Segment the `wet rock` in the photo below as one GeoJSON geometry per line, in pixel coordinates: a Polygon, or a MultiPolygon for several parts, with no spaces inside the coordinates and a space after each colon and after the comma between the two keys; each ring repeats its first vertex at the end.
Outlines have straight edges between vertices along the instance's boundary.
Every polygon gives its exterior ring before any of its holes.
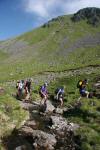
{"type": "Polygon", "coordinates": [[[33,132],[33,136],[34,144],[33,144],[35,149],[42,150],[40,149],[49,150],[54,150],[54,146],[55,146],[57,141],[56,140],[55,136],[51,134],[46,133],[40,130],[34,130],[33,132]]]}

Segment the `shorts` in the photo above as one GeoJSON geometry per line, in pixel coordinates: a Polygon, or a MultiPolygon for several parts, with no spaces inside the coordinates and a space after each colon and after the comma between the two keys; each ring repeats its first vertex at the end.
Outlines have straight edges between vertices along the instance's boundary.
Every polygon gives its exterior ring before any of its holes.
{"type": "Polygon", "coordinates": [[[89,92],[83,89],[79,91],[81,92],[79,93],[83,96],[87,96],[85,95],[89,94],[89,92]]]}

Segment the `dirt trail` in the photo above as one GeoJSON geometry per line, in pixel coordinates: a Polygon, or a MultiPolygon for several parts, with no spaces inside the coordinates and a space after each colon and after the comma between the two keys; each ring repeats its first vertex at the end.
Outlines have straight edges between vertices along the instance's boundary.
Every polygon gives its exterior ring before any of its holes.
{"type": "MultiPolygon", "coordinates": [[[[81,68],[75,69],[66,70],[57,72],[52,71],[48,72],[50,71],[41,72],[37,74],[36,74],[33,76],[27,78],[31,78],[33,83],[36,85],[38,85],[42,82],[43,82],[47,81],[48,83],[52,82],[58,78],[69,77],[79,75],[77,76],[84,74],[88,74],[86,75],[90,74],[99,72],[98,73],[99,76],[100,72],[100,65],[96,65],[98,66],[90,66],[81,68]]],[[[16,83],[16,80],[12,81],[7,81],[3,84],[6,84],[6,86],[11,86],[15,87],[16,83]]]]}
{"type": "Polygon", "coordinates": [[[85,74],[89,74],[98,72],[99,75],[100,73],[100,66],[90,66],[86,67],[77,69],[69,70],[62,71],[60,72],[61,71],[57,72],[53,72],[45,71],[44,73],[40,72],[39,74],[33,76],[32,78],[33,82],[37,85],[41,82],[43,82],[47,81],[49,84],[52,80],[53,81],[57,78],[69,77],[72,76],[85,74]]]}

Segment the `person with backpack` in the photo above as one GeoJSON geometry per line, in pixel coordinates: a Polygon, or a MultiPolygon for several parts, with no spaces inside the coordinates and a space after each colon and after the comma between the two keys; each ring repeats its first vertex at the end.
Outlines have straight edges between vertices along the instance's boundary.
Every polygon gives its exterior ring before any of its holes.
{"type": "Polygon", "coordinates": [[[62,106],[64,102],[64,87],[59,87],[61,88],[57,88],[55,92],[56,96],[56,100],[60,102],[60,106],[62,106]]]}
{"type": "Polygon", "coordinates": [[[31,79],[27,79],[25,82],[24,89],[25,89],[25,93],[26,97],[25,98],[26,100],[30,100],[31,96],[30,98],[31,90],[31,79]]]}
{"type": "Polygon", "coordinates": [[[86,89],[86,87],[88,84],[87,79],[83,79],[85,80],[79,80],[77,84],[77,88],[79,88],[80,95],[83,97],[87,96],[86,97],[88,98],[89,97],[89,93],[86,89]]]}
{"type": "Polygon", "coordinates": [[[31,90],[31,79],[27,79],[25,83],[25,86],[24,86],[26,94],[30,93],[28,94],[30,94],[31,90]]]}
{"type": "Polygon", "coordinates": [[[45,104],[47,100],[48,96],[48,93],[47,88],[48,84],[47,83],[43,83],[45,84],[41,86],[39,92],[40,95],[42,99],[41,98],[41,103],[43,100],[44,104],[45,104]]]}
{"type": "Polygon", "coordinates": [[[18,97],[20,98],[22,96],[24,85],[24,80],[21,80],[17,82],[17,87],[16,85],[18,97]]]}

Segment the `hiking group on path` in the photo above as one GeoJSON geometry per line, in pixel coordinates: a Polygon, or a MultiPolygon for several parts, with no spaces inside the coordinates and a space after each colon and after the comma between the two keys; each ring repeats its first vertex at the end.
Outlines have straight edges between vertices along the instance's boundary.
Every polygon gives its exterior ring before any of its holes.
{"type": "MultiPolygon", "coordinates": [[[[16,85],[17,91],[16,95],[17,99],[23,100],[27,100],[27,101],[31,100],[32,88],[32,83],[31,79],[26,79],[28,80],[18,80],[16,85]]],[[[93,92],[91,95],[91,92],[88,92],[87,89],[88,82],[87,79],[83,79],[85,80],[79,80],[77,84],[77,88],[79,89],[80,96],[79,101],[82,97],[91,98],[93,97],[93,92]]],[[[62,86],[57,88],[56,89],[54,93],[54,98],[53,98],[56,102],[60,104],[61,108],[62,107],[64,103],[65,87],[66,86],[62,86]]],[[[48,87],[48,83],[46,82],[41,86],[40,87],[38,92],[41,98],[40,105],[44,105],[42,104],[46,105],[46,103],[49,97],[48,95],[49,95],[47,88],[48,87]]]]}
{"type": "Polygon", "coordinates": [[[16,86],[17,91],[16,95],[17,99],[24,99],[29,100],[31,95],[31,79],[26,79],[28,80],[18,80],[16,86]]]}

